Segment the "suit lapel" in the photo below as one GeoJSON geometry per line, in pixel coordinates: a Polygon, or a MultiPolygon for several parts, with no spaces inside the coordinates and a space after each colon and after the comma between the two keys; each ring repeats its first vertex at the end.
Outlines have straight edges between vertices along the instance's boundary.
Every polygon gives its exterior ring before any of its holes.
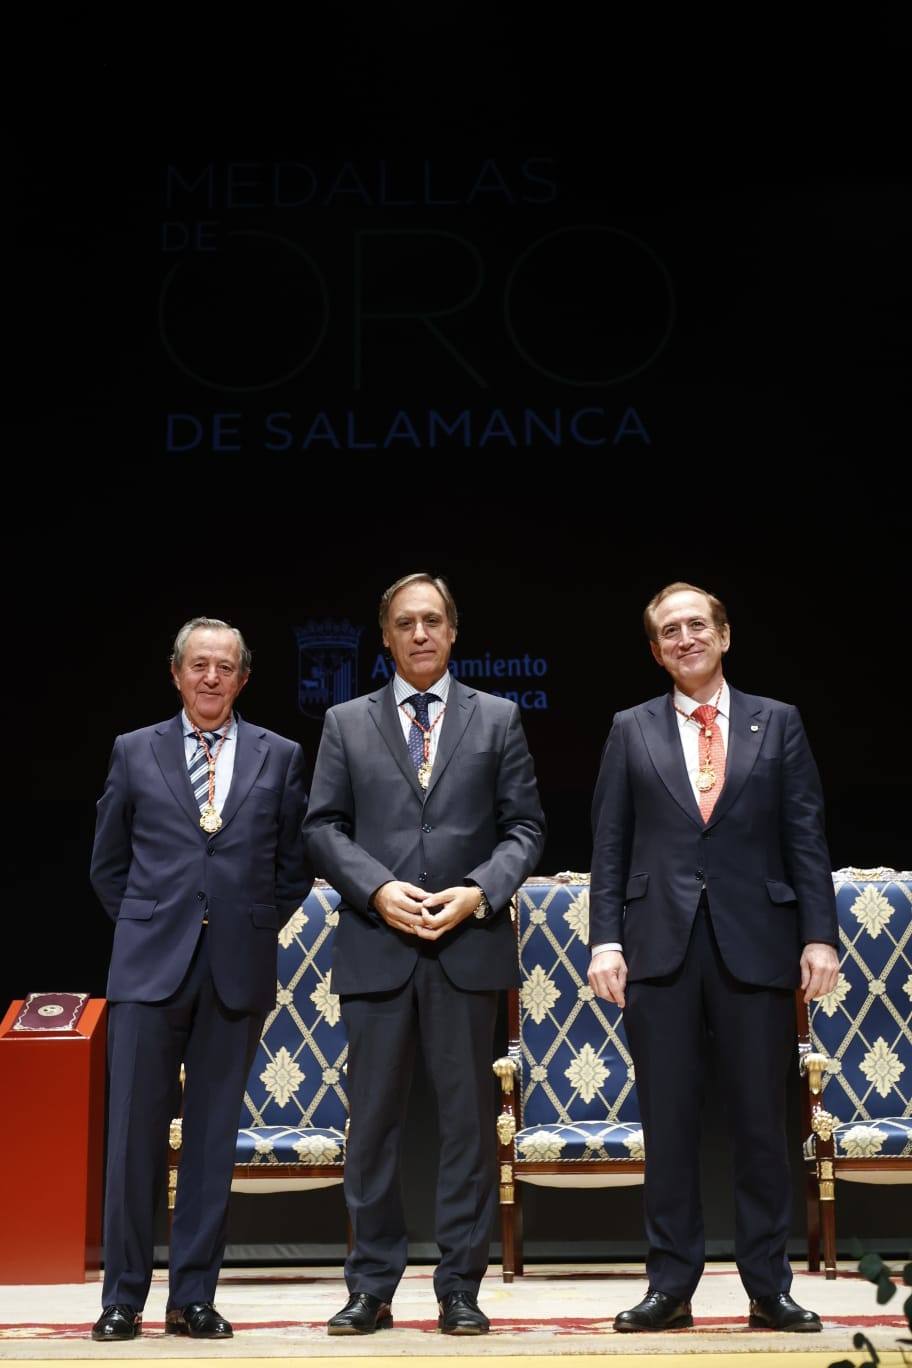
{"type": "Polygon", "coordinates": [[[237,719],[236,753],[230,788],[222,812],[222,830],[233,819],[245,799],[262,768],[269,751],[263,730],[237,719]]]}
{"type": "Polygon", "coordinates": [[[190,783],[180,713],[178,716],[156,728],[151,739],[152,750],[166,783],[175,799],[203,837],[203,833],[199,827],[200,813],[190,783]]]}
{"type": "Polygon", "coordinates": [[[707,826],[714,826],[730,808],[743,788],[752,770],[764,739],[769,713],[760,700],[752,699],[729,686],[730,708],[728,747],[726,758],[724,784],[707,826]]]}
{"type": "Polygon", "coordinates": [[[368,696],[372,705],[369,711],[369,715],[379,731],[393,758],[420,801],[424,801],[424,793],[418,781],[402,728],[399,710],[396,705],[392,681],[378,693],[368,696]]]}
{"type": "Polygon", "coordinates": [[[425,799],[430,796],[451,759],[462,738],[476,706],[476,693],[468,689],[453,678],[450,683],[447,707],[441,727],[441,733],[429,785],[425,795],[425,799]]]}
{"type": "Polygon", "coordinates": [[[644,705],[644,710],[637,715],[643,738],[655,769],[671,795],[689,818],[702,828],[704,824],[697,804],[686,768],[681,740],[671,694],[644,705]]]}

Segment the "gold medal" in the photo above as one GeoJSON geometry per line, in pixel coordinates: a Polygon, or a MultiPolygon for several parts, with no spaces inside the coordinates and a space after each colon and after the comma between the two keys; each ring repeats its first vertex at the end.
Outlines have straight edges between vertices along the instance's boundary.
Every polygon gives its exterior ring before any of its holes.
{"type": "Polygon", "coordinates": [[[423,789],[427,789],[429,784],[432,772],[432,767],[426,760],[418,767],[417,774],[418,782],[423,789]]]}
{"type": "Polygon", "coordinates": [[[222,826],[222,820],[217,810],[212,802],[208,802],[201,809],[200,826],[207,834],[215,834],[222,826]]]}
{"type": "Polygon", "coordinates": [[[699,770],[695,785],[700,792],[706,792],[712,789],[716,782],[716,773],[708,763],[699,770]]]}

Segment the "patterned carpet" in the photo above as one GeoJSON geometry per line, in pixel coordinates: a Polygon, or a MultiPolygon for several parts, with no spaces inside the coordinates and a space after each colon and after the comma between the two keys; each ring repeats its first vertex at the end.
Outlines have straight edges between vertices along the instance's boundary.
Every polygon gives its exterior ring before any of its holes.
{"type": "Polygon", "coordinates": [[[533,1266],[525,1278],[505,1287],[496,1272],[487,1278],[479,1301],[492,1320],[492,1333],[485,1338],[459,1339],[438,1334],[430,1268],[420,1267],[407,1275],[393,1305],[395,1328],[366,1338],[328,1338],[324,1322],[345,1300],[344,1284],[337,1269],[227,1270],[220,1283],[218,1307],[234,1324],[235,1339],[213,1343],[163,1335],[166,1275],[157,1273],[145,1314],[143,1337],[127,1345],[94,1345],[87,1336],[98,1309],[99,1284],[0,1287],[0,1359],[102,1359],[117,1362],[142,1358],[181,1360],[216,1357],[250,1360],[299,1357],[339,1360],[362,1358],[521,1357],[529,1368],[529,1359],[558,1355],[619,1355],[644,1364],[650,1356],[658,1364],[666,1355],[711,1355],[715,1366],[741,1353],[786,1354],[788,1365],[826,1364],[837,1358],[859,1362],[868,1355],[853,1348],[852,1335],[860,1329],[880,1353],[883,1366],[901,1362],[897,1339],[909,1333],[901,1313],[902,1291],[885,1307],[877,1307],[873,1287],[846,1269],[836,1281],[826,1282],[821,1275],[796,1274],[793,1296],[822,1315],[825,1330],[819,1335],[783,1335],[747,1328],[747,1302],[736,1273],[728,1265],[711,1265],[694,1300],[694,1329],[646,1335],[616,1335],[611,1328],[615,1312],[638,1301],[644,1289],[641,1267],[613,1265],[533,1266]]]}

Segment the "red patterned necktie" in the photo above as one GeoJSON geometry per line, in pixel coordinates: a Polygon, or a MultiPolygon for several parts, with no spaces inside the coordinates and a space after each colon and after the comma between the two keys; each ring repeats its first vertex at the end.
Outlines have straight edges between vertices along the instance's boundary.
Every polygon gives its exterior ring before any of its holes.
{"type": "Polygon", "coordinates": [[[710,818],[724,781],[726,757],[720,727],[714,723],[719,710],[709,703],[695,708],[689,716],[702,724],[698,742],[699,770],[697,778],[700,811],[705,823],[710,818]],[[708,782],[711,776],[713,781],[711,785],[702,790],[700,782],[708,782]]]}

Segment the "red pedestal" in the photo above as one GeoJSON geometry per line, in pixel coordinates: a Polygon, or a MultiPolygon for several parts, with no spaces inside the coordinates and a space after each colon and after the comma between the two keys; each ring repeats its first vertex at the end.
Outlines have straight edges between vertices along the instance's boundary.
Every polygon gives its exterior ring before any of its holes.
{"type": "Polygon", "coordinates": [[[72,1032],[17,1033],[10,1030],[23,1001],[14,1001],[0,1025],[0,1094],[3,1110],[0,1120],[0,1284],[33,1284],[78,1282],[100,1276],[106,1060],[106,1000],[90,998],[72,1032]]]}

